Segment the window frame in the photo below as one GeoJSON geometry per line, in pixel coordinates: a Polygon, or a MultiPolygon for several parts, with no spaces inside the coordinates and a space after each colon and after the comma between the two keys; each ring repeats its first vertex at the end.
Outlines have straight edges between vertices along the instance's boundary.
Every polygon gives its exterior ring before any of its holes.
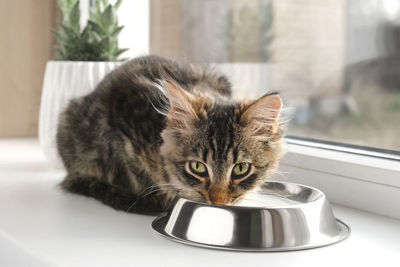
{"type": "Polygon", "coordinates": [[[287,153],[282,160],[279,170],[280,174],[273,177],[278,180],[288,180],[313,186],[323,191],[331,202],[346,206],[400,219],[400,209],[396,206],[400,201],[400,157],[395,154],[386,154],[377,151],[373,153],[367,150],[357,149],[343,145],[328,145],[323,142],[307,141],[292,137],[287,137],[287,153]]]}

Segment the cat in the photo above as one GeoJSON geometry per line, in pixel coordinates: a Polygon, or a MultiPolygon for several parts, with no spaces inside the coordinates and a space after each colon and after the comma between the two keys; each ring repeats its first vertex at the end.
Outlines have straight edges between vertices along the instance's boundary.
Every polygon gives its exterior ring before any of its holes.
{"type": "Polygon", "coordinates": [[[226,77],[209,70],[180,63],[154,55],[131,59],[108,74],[90,94],[71,101],[59,119],[57,134],[57,148],[68,174],[60,185],[67,191],[92,197],[118,210],[140,213],[155,213],[167,210],[177,196],[218,205],[235,203],[252,190],[258,188],[275,171],[284,152],[283,130],[279,122],[282,101],[278,93],[270,93],[256,100],[235,101],[231,99],[231,85],[226,77]]]}

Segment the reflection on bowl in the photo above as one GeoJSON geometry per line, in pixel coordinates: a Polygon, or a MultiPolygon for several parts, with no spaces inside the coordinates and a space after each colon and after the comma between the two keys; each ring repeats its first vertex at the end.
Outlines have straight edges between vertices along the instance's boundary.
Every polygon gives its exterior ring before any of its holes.
{"type": "Polygon", "coordinates": [[[227,205],[217,206],[193,201],[181,198],[177,200],[174,206],[168,214],[157,218],[152,225],[155,230],[162,235],[175,241],[191,245],[230,250],[255,251],[283,251],[305,249],[329,245],[341,241],[349,235],[350,231],[349,227],[342,222],[335,219],[329,204],[322,192],[314,188],[297,184],[282,182],[269,182],[263,186],[259,192],[249,195],[240,203],[236,205],[227,205]]]}

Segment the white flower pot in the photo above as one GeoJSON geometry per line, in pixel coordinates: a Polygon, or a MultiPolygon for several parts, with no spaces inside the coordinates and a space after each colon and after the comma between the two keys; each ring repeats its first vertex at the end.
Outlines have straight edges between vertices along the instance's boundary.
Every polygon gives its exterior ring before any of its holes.
{"type": "Polygon", "coordinates": [[[91,62],[69,61],[49,61],[46,66],[44,78],[39,117],[39,138],[40,146],[46,157],[51,162],[53,166],[58,167],[62,166],[57,150],[56,143],[56,136],[58,120],[59,115],[65,108],[71,99],[85,95],[91,92],[106,74],[122,63],[120,62],[91,62]]]}

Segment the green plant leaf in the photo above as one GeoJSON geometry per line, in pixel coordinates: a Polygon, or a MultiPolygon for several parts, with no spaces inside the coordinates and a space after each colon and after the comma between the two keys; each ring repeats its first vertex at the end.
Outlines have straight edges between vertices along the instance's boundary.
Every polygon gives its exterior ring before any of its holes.
{"type": "Polygon", "coordinates": [[[74,31],[80,32],[80,10],[79,1],[77,1],[74,6],[73,6],[71,11],[69,14],[69,19],[68,17],[69,25],[74,31]]]}
{"type": "Polygon", "coordinates": [[[102,39],[102,38],[97,32],[93,31],[92,31],[90,35],[91,39],[91,42],[100,43],[102,39]]]}
{"type": "Polygon", "coordinates": [[[128,49],[120,49],[118,45],[118,36],[124,26],[118,26],[118,18],[116,12],[117,8],[121,5],[122,0],[117,0],[115,4],[111,5],[108,0],[94,0],[95,5],[90,10],[89,19],[85,27],[81,30],[80,23],[80,17],[79,0],[56,0],[63,14],[63,20],[58,31],[52,31],[58,42],[54,49],[58,59],[67,60],[98,61],[117,60],[118,56],[128,49]]]}
{"type": "Polygon", "coordinates": [[[84,29],[81,34],[81,40],[85,42],[88,42],[90,37],[90,26],[87,25],[84,29]]]}
{"type": "Polygon", "coordinates": [[[117,37],[124,27],[125,26],[120,26],[116,28],[110,35],[112,37],[117,37]]]}
{"type": "Polygon", "coordinates": [[[104,52],[105,50],[106,52],[110,50],[110,38],[108,37],[103,38],[100,42],[100,46],[104,52]]]}
{"type": "Polygon", "coordinates": [[[129,50],[128,48],[124,48],[122,49],[118,49],[114,54],[115,58],[117,58],[119,56],[123,53],[129,50]]]}
{"type": "Polygon", "coordinates": [[[122,0],[116,0],[118,1],[114,4],[114,8],[117,10],[118,10],[122,3],[122,0]]]}
{"type": "Polygon", "coordinates": [[[79,0],[57,0],[57,3],[59,7],[63,14],[63,21],[68,21],[69,17],[68,15],[76,4],[77,3],[79,3],[79,0]]]}
{"type": "Polygon", "coordinates": [[[52,33],[56,38],[58,42],[63,42],[64,38],[61,33],[55,30],[51,30],[52,33]]]}
{"type": "Polygon", "coordinates": [[[89,20],[88,23],[89,26],[93,28],[91,29],[100,35],[104,35],[105,33],[104,29],[97,23],[91,20],[89,20]]]}
{"type": "Polygon", "coordinates": [[[79,33],[75,32],[72,28],[69,27],[64,24],[60,24],[60,26],[64,33],[67,37],[72,38],[76,37],[79,33]]]}
{"type": "Polygon", "coordinates": [[[94,7],[91,9],[93,10],[91,14],[90,19],[97,21],[98,21],[100,17],[99,18],[99,14],[101,14],[101,10],[100,1],[96,0],[95,3],[94,7]]]}
{"type": "Polygon", "coordinates": [[[102,0],[102,2],[103,8],[109,5],[109,4],[108,0],[102,0]]]}
{"type": "MultiPolygon", "coordinates": [[[[117,18],[116,13],[112,6],[110,5],[108,5],[101,17],[101,23],[104,28],[109,30],[111,28],[117,23],[117,18]]],[[[106,30],[106,32],[110,32],[108,31],[106,30]]]]}
{"type": "Polygon", "coordinates": [[[56,47],[55,46],[55,51],[58,56],[58,59],[63,60],[65,59],[65,55],[64,53],[60,48],[56,47]]]}
{"type": "Polygon", "coordinates": [[[64,0],[57,0],[58,7],[59,7],[62,12],[67,11],[66,1],[64,0]]]}
{"type": "Polygon", "coordinates": [[[66,0],[68,9],[71,10],[76,3],[80,1],[78,0],[66,0]]]}

